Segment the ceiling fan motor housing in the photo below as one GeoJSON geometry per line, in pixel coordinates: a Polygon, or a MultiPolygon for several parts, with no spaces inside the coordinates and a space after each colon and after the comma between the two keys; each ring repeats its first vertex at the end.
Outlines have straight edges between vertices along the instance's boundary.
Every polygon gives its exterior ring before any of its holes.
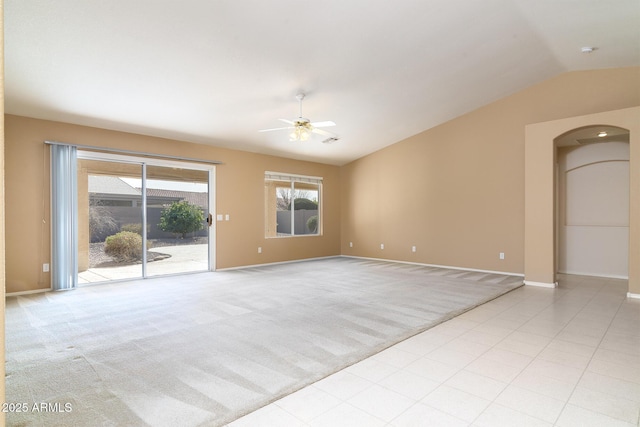
{"type": "Polygon", "coordinates": [[[310,120],[306,118],[300,117],[294,121],[294,126],[298,127],[301,126],[306,127],[310,127],[310,120]]]}

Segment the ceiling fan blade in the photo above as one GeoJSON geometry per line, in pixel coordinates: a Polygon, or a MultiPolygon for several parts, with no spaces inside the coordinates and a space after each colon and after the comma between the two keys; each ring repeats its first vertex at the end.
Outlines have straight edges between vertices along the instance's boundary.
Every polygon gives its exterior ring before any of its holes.
{"type": "Polygon", "coordinates": [[[325,136],[330,137],[337,137],[337,135],[333,133],[323,130],[315,128],[313,128],[312,131],[314,133],[325,136]]]}
{"type": "Polygon", "coordinates": [[[279,128],[275,128],[259,130],[258,132],[265,132],[281,130],[285,130],[292,129],[292,127],[281,127],[279,128]]]}
{"type": "Polygon", "coordinates": [[[295,125],[295,123],[293,121],[285,119],[278,119],[281,121],[290,125],[295,125]]]}
{"type": "Polygon", "coordinates": [[[340,138],[336,136],[337,137],[329,137],[322,141],[322,143],[327,144],[331,144],[338,141],[340,138]]]}
{"type": "Polygon", "coordinates": [[[317,128],[318,127],[327,127],[336,126],[336,124],[334,122],[330,121],[323,121],[321,122],[317,122],[311,123],[312,126],[317,128]]]}

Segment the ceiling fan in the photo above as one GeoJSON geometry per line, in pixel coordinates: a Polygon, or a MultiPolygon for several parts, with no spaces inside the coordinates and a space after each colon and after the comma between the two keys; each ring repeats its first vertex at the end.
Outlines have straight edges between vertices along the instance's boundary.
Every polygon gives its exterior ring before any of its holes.
{"type": "Polygon", "coordinates": [[[335,122],[329,121],[317,122],[311,123],[309,119],[302,117],[302,102],[306,94],[300,93],[295,96],[299,103],[299,117],[293,120],[279,119],[281,121],[289,125],[285,127],[267,129],[259,130],[259,132],[266,132],[282,130],[289,130],[291,131],[289,135],[290,141],[307,141],[310,137],[312,133],[318,134],[326,137],[326,139],[321,142],[326,143],[332,143],[339,140],[339,136],[335,134],[318,128],[335,126],[335,122]]]}

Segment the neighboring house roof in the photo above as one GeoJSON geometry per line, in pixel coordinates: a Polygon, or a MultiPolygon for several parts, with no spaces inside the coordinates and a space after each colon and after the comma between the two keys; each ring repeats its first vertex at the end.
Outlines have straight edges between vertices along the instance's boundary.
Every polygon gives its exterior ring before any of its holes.
{"type": "Polygon", "coordinates": [[[89,175],[88,180],[88,193],[94,193],[116,195],[139,196],[141,195],[141,191],[133,187],[118,177],[98,175],[89,175]]]}
{"type": "MultiPolygon", "coordinates": [[[[126,200],[131,200],[133,196],[138,199],[142,193],[140,188],[133,187],[118,177],[97,175],[89,175],[88,190],[89,194],[99,194],[103,196],[109,196],[108,199],[115,199],[120,198],[126,200]]],[[[191,204],[207,210],[208,204],[208,193],[204,192],[193,192],[147,188],[147,197],[153,200],[154,203],[169,204],[175,201],[186,201],[191,204]]]]}
{"type": "Polygon", "coordinates": [[[174,190],[168,190],[148,188],[147,191],[147,196],[157,198],[178,199],[187,201],[189,203],[206,209],[208,206],[208,193],[180,191],[174,190]]]}

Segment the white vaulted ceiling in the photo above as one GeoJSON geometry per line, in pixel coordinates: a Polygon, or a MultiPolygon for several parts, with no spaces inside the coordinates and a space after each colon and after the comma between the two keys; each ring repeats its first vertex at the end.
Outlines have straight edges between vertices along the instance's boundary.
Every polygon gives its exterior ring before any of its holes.
{"type": "Polygon", "coordinates": [[[640,65],[640,2],[636,0],[396,0],[330,0],[322,1],[300,0],[121,0],[99,1],[75,0],[5,0],[5,107],[6,113],[125,131],[341,165],[541,81],[567,71],[640,65]],[[321,144],[322,137],[308,142],[289,142],[287,132],[257,133],[259,129],[283,126],[277,119],[298,117],[297,92],[307,93],[302,113],[313,121],[333,120],[337,125],[329,129],[342,137],[336,144],[321,144]],[[598,47],[592,54],[580,53],[583,46],[598,47]]]}

